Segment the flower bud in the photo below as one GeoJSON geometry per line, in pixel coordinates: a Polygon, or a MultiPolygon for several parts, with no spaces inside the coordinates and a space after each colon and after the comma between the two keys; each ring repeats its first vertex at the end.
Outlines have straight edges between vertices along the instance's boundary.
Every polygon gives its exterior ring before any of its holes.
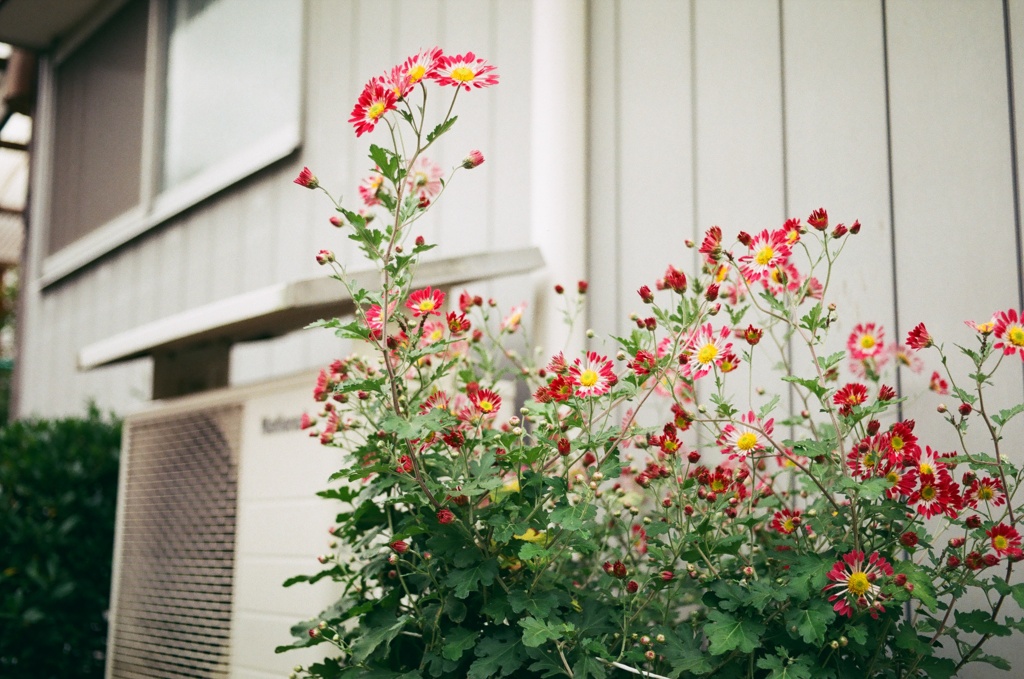
{"type": "Polygon", "coordinates": [[[626,585],[626,591],[631,594],[633,594],[637,592],[639,588],[639,583],[634,580],[629,580],[626,585]]]}
{"type": "Polygon", "coordinates": [[[329,250],[321,249],[316,256],[316,260],[318,264],[323,265],[336,261],[335,256],[333,252],[329,250]]]}
{"type": "Polygon", "coordinates": [[[467,169],[473,169],[484,163],[484,157],[479,150],[472,150],[462,162],[462,168],[467,169]]]}

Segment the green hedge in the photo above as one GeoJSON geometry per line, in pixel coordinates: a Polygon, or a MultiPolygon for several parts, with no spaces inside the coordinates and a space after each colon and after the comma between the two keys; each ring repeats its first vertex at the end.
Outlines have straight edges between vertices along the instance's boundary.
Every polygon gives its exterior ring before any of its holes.
{"type": "Polygon", "coordinates": [[[14,422],[0,428],[0,678],[57,679],[103,676],[118,472],[121,423],[103,418],[93,409],[85,419],[14,422]]]}

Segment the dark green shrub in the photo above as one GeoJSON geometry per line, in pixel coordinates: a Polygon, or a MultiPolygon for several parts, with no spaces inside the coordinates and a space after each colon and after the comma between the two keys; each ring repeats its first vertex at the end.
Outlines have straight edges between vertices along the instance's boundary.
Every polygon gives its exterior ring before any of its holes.
{"type": "Polygon", "coordinates": [[[121,423],[104,419],[93,409],[85,419],[13,422],[0,429],[0,676],[9,679],[57,679],[103,676],[118,475],[121,423]]]}

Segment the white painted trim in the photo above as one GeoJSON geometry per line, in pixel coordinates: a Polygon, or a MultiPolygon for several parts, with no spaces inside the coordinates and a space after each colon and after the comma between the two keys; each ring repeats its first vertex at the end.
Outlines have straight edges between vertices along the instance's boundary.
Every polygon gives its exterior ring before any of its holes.
{"type": "MultiPolygon", "coordinates": [[[[552,353],[562,348],[565,338],[562,308],[552,302],[552,286],[558,282],[570,289],[586,276],[587,228],[587,174],[581,169],[586,167],[587,107],[582,103],[587,101],[587,37],[588,9],[585,0],[558,2],[535,0],[533,4],[533,67],[531,153],[531,241],[538,244],[548,267],[535,281],[537,343],[545,352],[552,353]]],[[[584,328],[577,327],[569,341],[572,346],[582,346],[584,328]]]]}
{"type": "Polygon", "coordinates": [[[150,214],[145,214],[141,205],[100,227],[43,260],[39,280],[41,286],[46,287],[75,272],[80,268],[208,198],[266,167],[292,154],[300,145],[298,125],[290,125],[259,143],[212,167],[185,183],[161,194],[154,201],[150,214]]]}
{"type": "MultiPolygon", "coordinates": [[[[78,366],[83,370],[170,350],[181,350],[214,341],[236,342],[277,336],[299,329],[321,317],[351,312],[351,299],[341,283],[325,276],[266,287],[172,315],[83,347],[78,354],[78,366]]],[[[531,247],[510,251],[481,253],[421,263],[417,269],[417,280],[420,285],[447,286],[529,272],[540,268],[544,263],[539,249],[531,247]]],[[[348,274],[360,287],[373,288],[380,284],[377,270],[364,270],[348,274]]]]}

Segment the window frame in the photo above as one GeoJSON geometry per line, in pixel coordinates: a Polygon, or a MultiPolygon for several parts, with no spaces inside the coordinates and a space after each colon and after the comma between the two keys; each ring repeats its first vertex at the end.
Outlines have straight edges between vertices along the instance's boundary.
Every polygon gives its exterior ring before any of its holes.
{"type": "Polygon", "coordinates": [[[33,246],[34,277],[41,288],[50,286],[185,211],[296,152],[303,145],[305,116],[306,42],[308,18],[307,2],[300,0],[300,38],[297,45],[299,83],[294,122],[283,126],[241,151],[228,156],[181,183],[163,191],[159,187],[162,159],[166,62],[168,38],[167,0],[149,0],[145,65],[139,199],[135,206],[53,253],[48,253],[49,231],[52,226],[50,205],[54,192],[52,168],[56,162],[55,133],[56,72],[60,65],[128,3],[138,0],[112,0],[54,50],[41,64],[39,88],[39,110],[45,113],[37,121],[36,139],[43,152],[39,154],[33,185],[39,188],[33,201],[34,222],[45,225],[33,246]]]}

